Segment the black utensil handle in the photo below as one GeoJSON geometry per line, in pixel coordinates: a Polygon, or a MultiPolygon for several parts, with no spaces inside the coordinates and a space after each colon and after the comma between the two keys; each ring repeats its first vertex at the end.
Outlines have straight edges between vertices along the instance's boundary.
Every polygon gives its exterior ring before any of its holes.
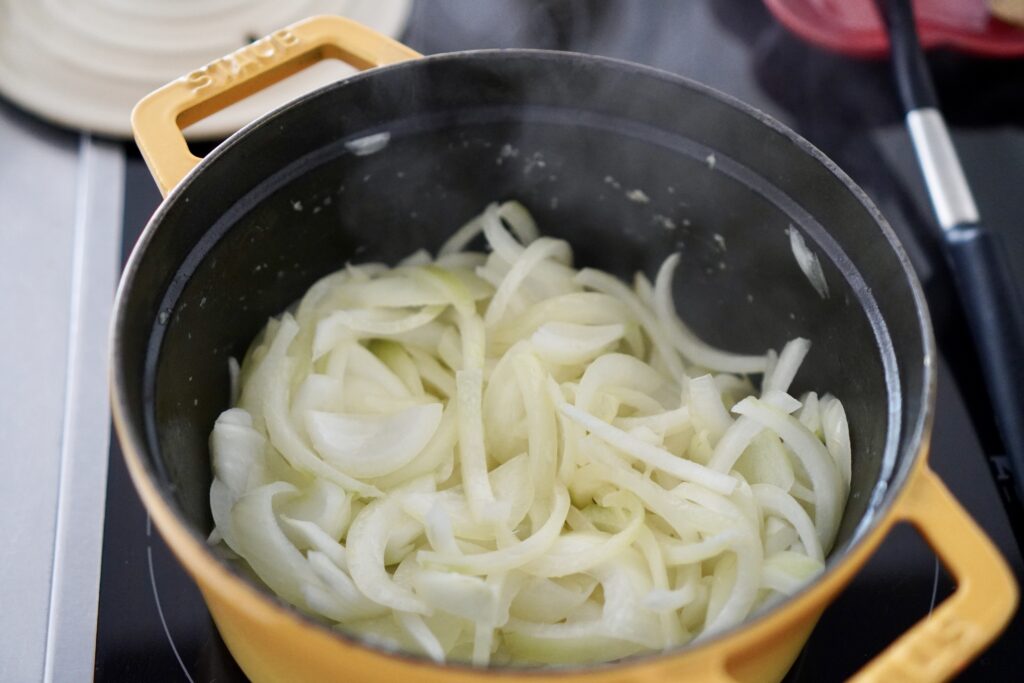
{"type": "Polygon", "coordinates": [[[1006,449],[1011,461],[1019,495],[1024,495],[1024,365],[1024,308],[1015,287],[1012,271],[1006,256],[1006,248],[1000,236],[979,225],[962,225],[945,232],[946,250],[979,356],[996,419],[1006,449]]]}
{"type": "Polygon", "coordinates": [[[890,45],[891,57],[901,101],[906,110],[938,107],[938,102],[929,72],[928,66],[919,42],[911,0],[875,0],[875,4],[887,28],[890,45]]]}

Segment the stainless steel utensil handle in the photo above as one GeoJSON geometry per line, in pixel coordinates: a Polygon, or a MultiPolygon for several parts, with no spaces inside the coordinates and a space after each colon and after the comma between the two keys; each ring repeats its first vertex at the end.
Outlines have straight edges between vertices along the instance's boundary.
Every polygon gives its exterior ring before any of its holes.
{"type": "Polygon", "coordinates": [[[941,113],[917,34],[911,0],[875,0],[889,33],[893,70],[902,103],[907,112],[906,122],[943,238],[946,256],[953,273],[963,308],[969,322],[998,427],[1012,467],[1019,500],[1024,494],[1024,312],[1001,237],[983,227],[968,183],[941,113]]]}

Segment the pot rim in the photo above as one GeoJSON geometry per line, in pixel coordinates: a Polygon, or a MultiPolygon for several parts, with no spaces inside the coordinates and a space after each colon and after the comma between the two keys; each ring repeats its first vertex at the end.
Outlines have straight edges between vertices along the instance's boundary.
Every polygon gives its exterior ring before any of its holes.
{"type": "Polygon", "coordinates": [[[671,72],[625,60],[573,52],[516,48],[499,48],[442,53],[363,71],[312,91],[252,121],[219,144],[168,193],[145,226],[124,267],[115,296],[111,329],[111,358],[110,385],[113,422],[132,480],[146,507],[174,554],[193,576],[223,592],[241,590],[257,600],[258,604],[341,641],[379,655],[425,666],[487,674],[559,675],[606,671],[700,652],[773,620],[780,627],[828,605],[832,598],[873,553],[893,521],[896,503],[915,469],[925,465],[934,417],[937,378],[935,337],[922,287],[907,254],[891,226],[870,198],[841,168],[813,144],[770,115],[733,96],[699,82],[671,72]],[[824,167],[868,212],[897,258],[912,295],[923,348],[925,371],[920,390],[899,390],[900,396],[919,392],[921,410],[912,425],[902,424],[902,418],[888,429],[883,464],[898,455],[900,433],[909,429],[904,459],[887,479],[881,475],[871,488],[871,496],[883,498],[876,508],[868,510],[846,543],[828,556],[825,570],[796,593],[731,628],[674,649],[639,654],[615,662],[552,667],[482,667],[460,662],[436,663],[426,657],[369,643],[358,636],[324,626],[245,578],[211,552],[202,536],[185,520],[179,506],[159,480],[143,453],[148,453],[145,427],[129,421],[124,389],[129,380],[122,365],[126,299],[137,278],[142,257],[171,206],[185,195],[196,178],[236,145],[243,144],[251,132],[271,123],[279,116],[348,83],[388,71],[471,57],[503,59],[512,57],[545,58],[561,62],[583,60],[669,82],[697,92],[741,112],[785,138],[824,167]]]}

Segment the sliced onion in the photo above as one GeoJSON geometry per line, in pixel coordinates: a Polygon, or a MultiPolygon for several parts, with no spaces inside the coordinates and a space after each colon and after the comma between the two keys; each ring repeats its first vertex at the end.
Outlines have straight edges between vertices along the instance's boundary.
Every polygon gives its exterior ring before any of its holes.
{"type": "Polygon", "coordinates": [[[395,610],[429,615],[431,609],[409,589],[396,584],[385,569],[385,552],[392,530],[400,521],[403,514],[397,500],[391,497],[372,502],[356,516],[348,533],[346,544],[348,565],[353,580],[362,593],[377,603],[395,610]]]}
{"type": "Polygon", "coordinates": [[[306,413],[306,425],[315,447],[322,457],[343,472],[353,477],[366,478],[378,477],[390,474],[410,463],[426,447],[440,424],[443,410],[439,402],[411,407],[388,416],[366,415],[351,415],[313,411],[306,413]]]}
{"type": "Polygon", "coordinates": [[[470,555],[455,555],[429,551],[419,551],[417,557],[421,563],[432,566],[443,567],[470,574],[486,574],[509,571],[520,567],[542,556],[556,541],[564,524],[570,503],[568,493],[563,486],[556,486],[549,516],[542,526],[527,539],[503,549],[470,555]]]}
{"type": "Polygon", "coordinates": [[[834,461],[823,444],[795,418],[752,397],[747,397],[732,409],[740,415],[748,415],[763,425],[775,431],[790,447],[810,477],[813,485],[815,510],[815,525],[821,546],[826,549],[830,549],[838,529],[844,498],[840,493],[843,489],[839,472],[834,461]]]}
{"type": "Polygon", "coordinates": [[[397,612],[394,617],[398,623],[412,639],[425,655],[437,662],[443,662],[445,658],[445,651],[437,637],[420,615],[401,612],[397,612]]]}
{"type": "Polygon", "coordinates": [[[604,635],[600,622],[585,622],[569,624],[541,624],[515,621],[510,623],[503,636],[512,655],[519,661],[536,664],[569,665],[581,662],[601,662],[618,660],[646,650],[643,645],[604,635]]]}
{"type": "Polygon", "coordinates": [[[464,618],[474,622],[481,622],[494,627],[503,626],[508,620],[508,606],[504,604],[500,588],[478,577],[451,572],[424,569],[413,575],[412,584],[416,594],[434,609],[444,611],[464,618]]]}
{"type": "Polygon", "coordinates": [[[690,543],[673,540],[662,540],[662,549],[666,564],[670,566],[694,564],[710,559],[724,552],[736,544],[739,538],[739,533],[733,530],[727,530],[707,537],[702,540],[690,543]]]}
{"type": "Polygon", "coordinates": [[[762,387],[762,394],[766,394],[772,391],[787,392],[810,348],[810,342],[802,338],[797,338],[787,342],[770,372],[766,372],[762,387]]]}
{"type": "Polygon", "coordinates": [[[614,425],[625,431],[629,431],[638,427],[645,427],[653,431],[663,438],[677,434],[691,425],[689,407],[684,406],[673,410],[650,415],[620,418],[615,418],[614,425]]]}
{"type": "Polygon", "coordinates": [[[816,535],[813,522],[804,510],[794,498],[783,490],[770,484],[754,484],[752,488],[758,503],[766,513],[774,514],[786,520],[795,529],[808,556],[820,563],[824,561],[824,553],[816,535]]]}
{"type": "Polygon", "coordinates": [[[539,238],[526,248],[516,260],[496,291],[488,306],[484,319],[486,325],[493,327],[504,315],[510,300],[531,272],[535,268],[544,260],[571,253],[568,246],[564,241],[547,238],[539,238]]]}
{"type": "Polygon", "coordinates": [[[479,369],[458,371],[456,378],[458,413],[459,451],[462,480],[471,512],[479,523],[496,523],[507,517],[509,511],[496,503],[487,474],[487,459],[484,441],[484,434],[482,414],[482,373],[479,369]]]}
{"type": "Polygon", "coordinates": [[[844,407],[840,401],[827,393],[821,400],[822,425],[826,445],[838,467],[847,491],[850,487],[852,474],[851,469],[851,448],[849,426],[844,407]]]}
{"type": "Polygon", "coordinates": [[[326,555],[317,551],[311,551],[306,554],[310,565],[326,587],[327,593],[333,600],[329,608],[326,601],[321,602],[321,611],[325,616],[338,621],[355,620],[379,616],[388,613],[388,608],[369,600],[355,585],[347,573],[326,555]],[[331,609],[330,614],[324,608],[331,609]]]}
{"type": "Polygon", "coordinates": [[[303,605],[301,586],[305,583],[318,584],[318,580],[306,559],[295,547],[280,528],[273,507],[274,499],[280,497],[286,498],[297,494],[297,489],[284,482],[274,482],[242,496],[234,506],[231,514],[233,535],[235,543],[234,550],[244,557],[255,572],[272,590],[293,603],[303,605]]]}
{"type": "Polygon", "coordinates": [[[798,400],[787,393],[810,347],[806,339],[794,339],[777,352],[746,356],[709,347],[677,318],[671,281],[680,257],[667,258],[654,280],[637,272],[629,285],[599,270],[574,270],[571,248],[563,241],[541,237],[525,206],[508,202],[489,206],[448,240],[435,260],[421,248],[392,268],[382,263],[350,264],[317,282],[291,311],[270,320],[237,369],[237,404],[219,417],[210,436],[213,476],[209,500],[215,526],[208,541],[298,609],[379,645],[421,654],[437,661],[464,660],[476,664],[597,662],[672,647],[733,627],[772,601],[794,592],[821,572],[849,489],[852,450],[845,410],[833,395],[807,392],[798,400]],[[481,232],[489,253],[462,251],[481,232]],[[748,373],[764,371],[759,398],[748,373]],[[715,372],[688,377],[687,366],[715,372]]]}
{"type": "Polygon", "coordinates": [[[589,362],[606,351],[625,335],[625,326],[621,324],[601,325],[583,325],[571,323],[550,322],[542,325],[531,335],[530,340],[538,355],[546,361],[568,365],[589,362]]]}
{"type": "MultiPolygon", "coordinates": [[[[753,440],[765,427],[749,417],[741,416],[732,423],[715,446],[714,451],[708,464],[709,468],[720,471],[727,471],[732,468],[753,440]]],[[[799,402],[783,392],[773,391],[765,395],[763,400],[768,404],[790,414],[799,407],[799,402]]]]}
{"type": "Polygon", "coordinates": [[[405,315],[379,309],[347,311],[338,311],[318,323],[314,343],[314,358],[319,357],[345,339],[358,337],[360,335],[394,335],[411,331],[430,323],[443,311],[443,306],[436,305],[423,308],[419,311],[405,315]]]}
{"type": "Polygon", "coordinates": [[[528,577],[509,606],[511,616],[522,621],[545,623],[555,623],[566,619],[576,612],[588,600],[597,584],[595,580],[583,581],[561,581],[539,577],[528,577]]]}
{"type": "Polygon", "coordinates": [[[316,524],[307,520],[291,518],[285,514],[280,514],[279,519],[282,529],[297,548],[302,551],[313,550],[326,556],[339,567],[347,569],[347,554],[344,546],[336,539],[316,524]]]}
{"type": "Polygon", "coordinates": [[[223,412],[215,423],[210,439],[210,448],[213,455],[213,473],[231,492],[234,497],[240,496],[249,489],[249,482],[253,468],[261,462],[263,450],[266,446],[266,438],[252,427],[252,417],[244,409],[236,408],[223,412]]]}
{"type": "Polygon", "coordinates": [[[658,315],[663,322],[667,340],[690,362],[710,370],[743,374],[763,372],[766,366],[764,356],[732,354],[713,347],[700,340],[679,318],[672,296],[672,279],[680,258],[679,254],[673,254],[666,259],[659,270],[654,287],[653,302],[658,315]]]}
{"type": "Polygon", "coordinates": [[[766,559],[763,571],[762,582],[763,586],[787,595],[791,595],[805,585],[812,578],[823,571],[824,567],[822,563],[803,554],[790,551],[782,551],[766,559]]]}
{"type": "Polygon", "coordinates": [[[565,402],[559,408],[567,416],[607,443],[641,461],[684,480],[696,482],[713,490],[729,494],[735,487],[735,480],[719,473],[645,442],[565,402]]]}
{"type": "Polygon", "coordinates": [[[678,381],[685,373],[682,362],[667,336],[664,328],[654,313],[625,285],[611,275],[592,269],[582,269],[575,278],[579,284],[614,297],[620,300],[640,323],[653,344],[658,356],[665,365],[671,378],[678,381]]]}
{"type": "Polygon", "coordinates": [[[492,332],[492,337],[497,341],[510,345],[515,342],[532,335],[544,325],[551,324],[601,326],[633,323],[633,318],[628,307],[615,297],[599,292],[572,292],[549,298],[538,302],[518,315],[502,321],[492,332]]]}
{"type": "Polygon", "coordinates": [[[644,517],[643,507],[630,495],[629,511],[630,517],[626,525],[615,534],[608,534],[596,531],[563,533],[544,555],[524,566],[523,571],[535,576],[550,578],[562,577],[586,572],[617,557],[636,540],[642,528],[644,517]]]}
{"type": "Polygon", "coordinates": [[[651,395],[659,392],[665,383],[664,378],[645,363],[628,355],[617,353],[610,353],[600,357],[588,366],[581,377],[574,404],[580,410],[589,411],[601,392],[608,387],[630,388],[651,395]]]}
{"type": "Polygon", "coordinates": [[[290,499],[280,506],[280,513],[282,520],[286,517],[296,520],[307,521],[316,525],[332,538],[339,539],[347,529],[351,516],[351,497],[340,487],[329,480],[316,479],[301,491],[299,495],[290,499]]]}
{"type": "Polygon", "coordinates": [[[690,379],[687,384],[689,396],[689,408],[695,428],[699,430],[703,429],[707,432],[711,445],[717,444],[722,435],[727,431],[733,421],[723,403],[720,391],[711,375],[704,375],[699,377],[690,379]]]}

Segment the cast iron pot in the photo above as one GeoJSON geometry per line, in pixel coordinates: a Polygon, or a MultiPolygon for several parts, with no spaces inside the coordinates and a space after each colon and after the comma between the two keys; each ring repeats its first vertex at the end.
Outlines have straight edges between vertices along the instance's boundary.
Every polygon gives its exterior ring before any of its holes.
{"type": "Polygon", "coordinates": [[[926,465],[935,383],[934,344],[921,289],[890,227],[858,187],[810,144],[764,114],[696,83],[638,65],[574,54],[521,50],[464,52],[427,58],[345,19],[323,17],[293,25],[168,85],[140,102],[133,117],[137,140],[166,199],[148,224],[126,267],[117,297],[113,337],[113,408],[116,428],[136,487],[159,530],[198,584],[225,641],[244,671],[255,680],[475,681],[560,679],[564,681],[777,680],[784,675],[822,612],[898,521],[915,525],[959,583],[953,595],[861,671],[863,680],[934,680],[956,672],[999,633],[1016,606],[1016,587],[1002,558],[926,465]],[[373,647],[312,622],[243,577],[208,550],[210,463],[207,439],[217,414],[229,406],[228,358],[241,356],[269,316],[280,313],[317,279],[351,261],[394,261],[420,247],[435,249],[452,230],[494,199],[517,198],[530,208],[545,232],[570,241],[581,263],[624,275],[653,270],[671,252],[683,250],[675,294],[686,320],[710,342],[740,352],[759,352],[800,334],[814,343],[794,388],[827,388],[840,395],[848,412],[854,447],[852,490],[835,550],[823,575],[790,599],[734,629],[680,650],[600,666],[524,670],[445,666],[373,647]],[[371,69],[297,100],[243,129],[201,161],[190,154],[179,128],[326,56],[371,69]],[[791,251],[787,229],[798,229],[822,262],[829,293],[823,298],[801,273],[791,251]],[[387,146],[372,154],[355,154],[347,142],[387,132],[387,146]]]}

